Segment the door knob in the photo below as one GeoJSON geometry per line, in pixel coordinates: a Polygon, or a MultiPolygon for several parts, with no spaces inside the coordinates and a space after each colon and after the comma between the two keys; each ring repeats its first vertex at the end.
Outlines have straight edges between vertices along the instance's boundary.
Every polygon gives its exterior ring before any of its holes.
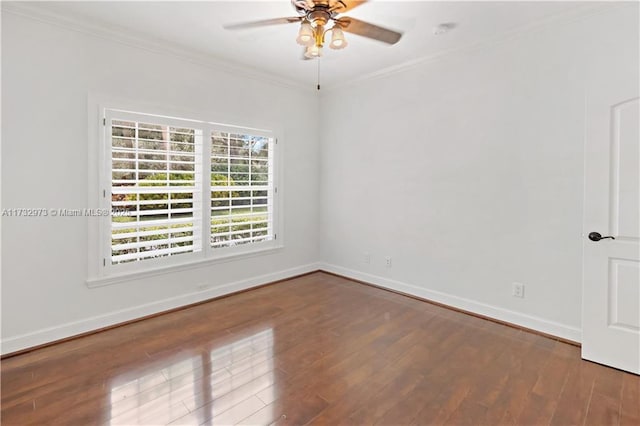
{"type": "Polygon", "coordinates": [[[611,236],[602,236],[600,233],[596,232],[592,232],[588,234],[588,238],[592,241],[596,242],[601,240],[604,239],[615,239],[615,237],[611,236]]]}

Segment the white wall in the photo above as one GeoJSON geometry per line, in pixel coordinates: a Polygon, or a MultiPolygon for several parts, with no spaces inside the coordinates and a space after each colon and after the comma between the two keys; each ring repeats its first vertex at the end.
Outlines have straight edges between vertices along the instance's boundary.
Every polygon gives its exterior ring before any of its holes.
{"type": "Polygon", "coordinates": [[[328,123],[321,142],[321,251],[325,269],[579,341],[581,316],[584,101],[585,91],[594,84],[605,84],[614,77],[615,69],[602,77],[588,76],[594,63],[606,63],[611,55],[638,62],[638,4],[634,4],[578,21],[529,32],[499,44],[453,55],[441,60],[417,65],[390,76],[353,83],[325,93],[321,101],[322,121],[328,123]],[[525,299],[511,297],[512,281],[526,284],[525,299]],[[392,268],[384,267],[384,256],[392,256],[392,268]],[[371,254],[371,265],[363,261],[364,252],[371,254]]]}
{"type": "Polygon", "coordinates": [[[323,133],[318,141],[317,99],[312,93],[252,79],[9,14],[2,16],[2,207],[87,207],[89,186],[87,95],[97,92],[154,104],[199,111],[217,111],[243,120],[242,125],[270,122],[284,131],[284,181],[285,249],[273,254],[93,289],[86,288],[88,219],[70,218],[2,218],[2,353],[11,351],[316,268],[318,259],[326,269],[580,341],[582,194],[585,89],[607,81],[589,75],[590,64],[616,55],[638,61],[637,5],[630,5],[602,15],[525,34],[510,41],[415,66],[395,74],[326,91],[320,105],[323,133]],[[526,284],[526,298],[517,300],[510,295],[513,280],[526,284]],[[210,282],[212,290],[196,293],[196,284],[210,282]],[[393,256],[392,268],[383,266],[384,256],[393,256]],[[371,253],[371,264],[363,263],[363,252],[371,253]]]}
{"type": "Polygon", "coordinates": [[[251,286],[315,269],[318,256],[318,145],[315,119],[319,102],[313,93],[231,74],[214,68],[196,65],[180,58],[132,47],[4,12],[2,19],[2,161],[2,208],[88,208],[89,177],[96,174],[87,164],[89,143],[97,143],[88,133],[88,94],[97,93],[171,108],[213,113],[211,120],[216,120],[215,111],[226,117],[238,117],[234,123],[247,126],[270,125],[282,131],[279,147],[283,150],[283,178],[280,187],[284,200],[284,249],[272,254],[92,289],[87,288],[89,219],[76,217],[58,218],[3,218],[2,319],[2,340],[4,353],[251,286]],[[209,283],[212,289],[196,293],[196,284],[209,283]]]}

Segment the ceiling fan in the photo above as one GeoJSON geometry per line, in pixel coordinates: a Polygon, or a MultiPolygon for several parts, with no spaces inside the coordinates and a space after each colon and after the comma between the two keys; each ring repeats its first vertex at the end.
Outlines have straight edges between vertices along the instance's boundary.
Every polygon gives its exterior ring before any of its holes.
{"type": "Polygon", "coordinates": [[[304,59],[312,59],[321,56],[326,34],[331,31],[331,40],[328,46],[333,49],[343,49],[347,44],[343,31],[383,42],[389,44],[396,44],[403,34],[370,23],[353,18],[339,15],[367,2],[367,0],[356,1],[348,0],[290,0],[299,16],[278,18],[226,25],[223,27],[230,30],[245,29],[266,26],[302,22],[296,40],[298,44],[305,46],[304,59]],[[332,26],[327,29],[326,25],[332,22],[332,26]]]}

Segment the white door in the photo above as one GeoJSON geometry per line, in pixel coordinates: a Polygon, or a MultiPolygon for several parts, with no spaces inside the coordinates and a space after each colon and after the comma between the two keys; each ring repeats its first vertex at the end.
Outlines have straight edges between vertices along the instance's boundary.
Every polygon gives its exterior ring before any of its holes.
{"type": "Polygon", "coordinates": [[[620,369],[640,374],[640,130],[639,121],[640,107],[638,75],[638,66],[631,61],[628,67],[615,68],[614,75],[607,79],[605,84],[590,88],[586,101],[585,215],[584,220],[583,313],[582,358],[620,369]],[[612,236],[616,239],[605,238],[598,241],[593,231],[604,237],[612,236]]]}

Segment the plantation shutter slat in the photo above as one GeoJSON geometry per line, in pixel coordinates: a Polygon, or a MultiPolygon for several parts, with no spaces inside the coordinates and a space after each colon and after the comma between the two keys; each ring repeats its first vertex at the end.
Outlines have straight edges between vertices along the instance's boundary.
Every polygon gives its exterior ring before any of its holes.
{"type": "MultiPolygon", "coordinates": [[[[155,230],[150,231],[140,231],[128,233],[118,233],[112,235],[112,241],[114,242],[118,240],[127,239],[136,236],[144,237],[148,236],[157,235],[161,235],[165,234],[170,231],[165,230],[161,231],[155,230]]],[[[183,232],[192,232],[195,228],[187,226],[177,228],[172,228],[171,233],[177,234],[183,232]]]]}
{"type": "Polygon", "coordinates": [[[151,251],[139,251],[139,252],[113,256],[113,262],[117,264],[130,261],[136,261],[160,257],[168,256],[183,253],[193,252],[193,248],[190,246],[186,246],[182,247],[178,246],[167,249],[158,249],[151,251]]]}

